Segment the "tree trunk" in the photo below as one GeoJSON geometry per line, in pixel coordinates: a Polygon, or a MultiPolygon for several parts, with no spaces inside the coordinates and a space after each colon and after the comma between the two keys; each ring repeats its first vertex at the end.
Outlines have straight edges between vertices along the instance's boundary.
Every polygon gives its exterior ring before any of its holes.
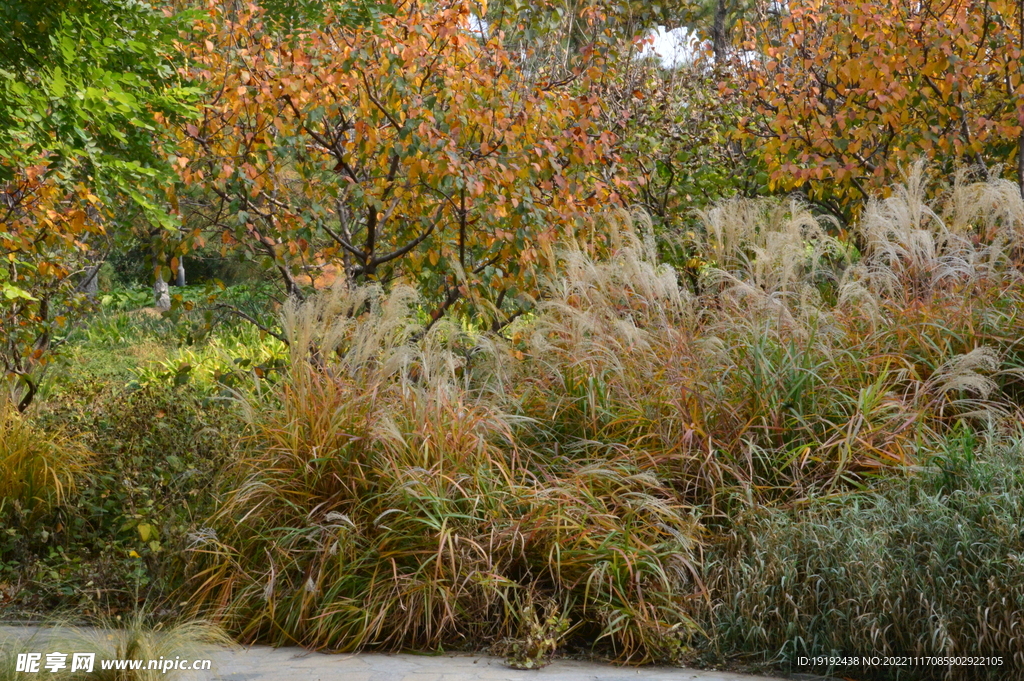
{"type": "Polygon", "coordinates": [[[90,300],[94,300],[97,296],[98,292],[98,271],[101,265],[100,264],[96,264],[86,270],[85,278],[82,284],[82,290],[90,300]]]}
{"type": "Polygon", "coordinates": [[[1024,131],[1018,136],[1018,151],[1017,168],[1018,184],[1022,197],[1024,197],[1024,131]]]}
{"type": "MultiPolygon", "coordinates": [[[[83,276],[76,285],[76,290],[85,293],[90,300],[95,300],[98,293],[99,270],[104,263],[108,254],[91,248],[88,254],[90,263],[86,268],[83,276]]],[[[89,214],[92,219],[100,220],[97,210],[90,207],[89,214]]]]}
{"type": "Polygon", "coordinates": [[[716,2],[712,30],[712,43],[714,59],[716,65],[722,64],[726,57],[727,44],[725,28],[726,12],[727,9],[726,4],[727,0],[717,0],[716,2]]]}
{"type": "Polygon", "coordinates": [[[98,273],[104,261],[102,259],[87,267],[83,277],[77,286],[77,289],[82,292],[91,300],[95,300],[98,293],[98,273]]]}

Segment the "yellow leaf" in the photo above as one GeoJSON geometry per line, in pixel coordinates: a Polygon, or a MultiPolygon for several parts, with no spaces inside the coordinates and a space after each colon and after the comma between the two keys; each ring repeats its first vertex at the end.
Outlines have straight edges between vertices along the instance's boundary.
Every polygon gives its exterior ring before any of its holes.
{"type": "Polygon", "coordinates": [[[144,542],[149,542],[151,537],[155,536],[155,529],[152,525],[143,523],[137,526],[137,530],[140,536],[140,539],[144,542]]]}

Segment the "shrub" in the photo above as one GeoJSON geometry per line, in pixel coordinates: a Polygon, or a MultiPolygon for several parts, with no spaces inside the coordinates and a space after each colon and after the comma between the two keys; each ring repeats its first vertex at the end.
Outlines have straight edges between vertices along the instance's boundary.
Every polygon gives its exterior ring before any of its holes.
{"type": "MultiPolygon", "coordinates": [[[[232,402],[207,398],[191,386],[132,385],[133,372],[167,350],[149,337],[133,347],[103,332],[97,339],[84,332],[77,345],[64,354],[61,368],[44,387],[44,397],[21,422],[35,433],[34,441],[45,442],[54,439],[53,433],[67,433],[62,438],[92,452],[91,464],[72,494],[68,491],[61,506],[51,505],[22,522],[8,522],[0,536],[0,582],[7,583],[11,614],[38,617],[40,612],[71,607],[85,614],[106,610],[117,612],[133,609],[140,598],[161,599],[174,586],[177,570],[175,557],[190,525],[209,513],[215,499],[207,492],[214,473],[222,467],[228,441],[236,424],[232,402]]],[[[53,454],[64,463],[70,446],[58,445],[53,454]]]]}
{"type": "Polygon", "coordinates": [[[1024,450],[1019,436],[998,445],[978,441],[966,427],[951,435],[920,476],[883,485],[881,490],[811,503],[789,510],[754,510],[735,519],[733,531],[709,548],[703,571],[714,602],[701,621],[706,630],[715,632],[710,658],[766,663],[791,670],[798,656],[835,655],[1003,656],[1004,666],[837,669],[815,670],[866,679],[925,679],[1012,678],[1024,665],[1024,646],[1018,632],[1024,600],[1024,540],[1019,529],[1024,521],[1024,450]]]}

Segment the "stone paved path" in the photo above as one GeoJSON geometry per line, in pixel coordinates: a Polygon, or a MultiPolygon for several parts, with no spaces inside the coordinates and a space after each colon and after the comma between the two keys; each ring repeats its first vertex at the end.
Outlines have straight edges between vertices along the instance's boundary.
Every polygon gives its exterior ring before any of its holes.
{"type": "MultiPolygon", "coordinates": [[[[382,654],[368,653],[335,655],[314,653],[298,648],[270,648],[263,645],[236,649],[211,649],[207,655],[212,661],[212,671],[179,674],[178,678],[199,681],[782,681],[777,679],[727,672],[664,667],[629,668],[589,662],[559,660],[540,670],[514,670],[505,666],[500,658],[477,655],[446,655],[382,654]]],[[[47,630],[31,627],[0,626],[0,642],[13,637],[38,643],[45,659],[45,641],[51,633],[47,630]]],[[[44,681],[49,674],[41,671],[37,676],[38,681],[44,681]]],[[[36,675],[24,674],[19,677],[27,681],[36,675]]]]}
{"type": "Polygon", "coordinates": [[[726,672],[703,671],[681,668],[627,668],[587,662],[559,660],[540,670],[515,670],[507,668],[499,658],[476,656],[423,656],[406,654],[392,655],[362,653],[355,655],[324,655],[291,648],[275,649],[257,646],[237,652],[223,651],[217,653],[214,664],[220,663],[220,669],[210,681],[291,681],[300,679],[311,681],[732,681],[773,681],[765,678],[726,672]]]}

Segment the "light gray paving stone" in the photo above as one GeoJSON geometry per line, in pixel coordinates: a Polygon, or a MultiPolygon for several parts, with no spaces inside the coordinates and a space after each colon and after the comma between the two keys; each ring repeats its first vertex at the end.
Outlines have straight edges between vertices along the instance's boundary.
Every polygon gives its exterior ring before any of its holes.
{"type": "MultiPolygon", "coordinates": [[[[270,648],[263,645],[233,649],[211,649],[208,653],[213,670],[181,676],[196,681],[782,681],[777,679],[726,672],[662,667],[628,668],[584,661],[558,660],[541,670],[516,670],[506,667],[499,658],[477,655],[441,655],[435,656],[369,653],[332,655],[306,651],[299,648],[270,648]]],[[[40,645],[50,638],[59,638],[59,633],[37,627],[0,626],[0,641],[14,637],[40,645]]]]}

